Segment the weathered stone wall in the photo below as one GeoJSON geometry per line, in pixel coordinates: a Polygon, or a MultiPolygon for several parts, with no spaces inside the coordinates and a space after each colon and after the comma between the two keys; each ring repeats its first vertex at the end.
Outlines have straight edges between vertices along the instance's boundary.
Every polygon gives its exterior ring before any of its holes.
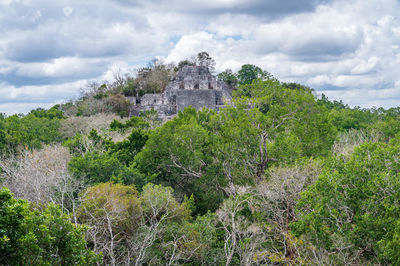
{"type": "Polygon", "coordinates": [[[191,106],[197,109],[202,109],[200,108],[205,107],[211,109],[216,109],[216,104],[215,91],[211,90],[183,90],[177,92],[177,96],[176,100],[177,106],[177,111],[182,110],[187,107],[191,106]]]}
{"type": "Polygon", "coordinates": [[[176,106],[176,105],[163,104],[157,105],[159,104],[153,104],[151,105],[143,105],[135,106],[137,107],[131,109],[130,114],[132,116],[140,116],[141,113],[148,111],[153,110],[157,111],[160,117],[171,116],[175,115],[177,113],[176,106]]]}
{"type": "Polygon", "coordinates": [[[153,105],[155,105],[164,104],[163,99],[163,95],[161,94],[146,94],[142,96],[140,102],[142,106],[153,105]]]}

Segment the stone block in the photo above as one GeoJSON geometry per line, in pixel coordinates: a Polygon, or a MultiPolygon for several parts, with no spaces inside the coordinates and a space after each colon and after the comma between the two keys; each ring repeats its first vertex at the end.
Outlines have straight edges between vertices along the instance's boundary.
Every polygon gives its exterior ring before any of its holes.
{"type": "Polygon", "coordinates": [[[200,108],[205,107],[211,109],[216,109],[216,106],[215,91],[211,90],[180,90],[182,91],[177,91],[176,104],[177,102],[177,111],[182,110],[187,107],[191,106],[197,109],[202,109],[200,108]]]}

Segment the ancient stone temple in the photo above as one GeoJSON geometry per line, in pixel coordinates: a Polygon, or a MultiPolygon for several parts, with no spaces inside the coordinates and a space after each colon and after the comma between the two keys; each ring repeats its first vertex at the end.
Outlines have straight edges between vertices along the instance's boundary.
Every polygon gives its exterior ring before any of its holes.
{"type": "Polygon", "coordinates": [[[155,94],[146,94],[138,99],[131,97],[131,101],[133,104],[130,114],[133,115],[138,115],[142,112],[154,109],[158,112],[160,118],[168,118],[177,114],[178,112],[186,107],[191,106],[197,109],[201,109],[203,107],[216,110],[223,108],[225,103],[230,103],[232,96],[232,89],[224,81],[217,81],[215,77],[209,71],[207,67],[199,66],[184,66],[177,74],[175,78],[168,83],[163,93],[155,94]]]}

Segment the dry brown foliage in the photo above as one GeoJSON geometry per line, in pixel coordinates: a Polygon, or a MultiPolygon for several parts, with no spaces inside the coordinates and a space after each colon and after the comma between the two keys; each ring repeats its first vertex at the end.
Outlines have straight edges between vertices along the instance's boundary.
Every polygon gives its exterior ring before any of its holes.
{"type": "Polygon", "coordinates": [[[354,148],[366,142],[375,142],[382,141],[383,137],[381,133],[377,131],[373,130],[368,131],[363,129],[358,130],[352,129],[346,132],[339,133],[337,139],[333,145],[332,149],[334,154],[339,155],[343,155],[346,159],[354,150],[354,148]]]}
{"type": "Polygon", "coordinates": [[[0,158],[0,166],[2,169],[1,178],[2,182],[0,187],[8,187],[15,195],[15,197],[28,200],[32,202],[41,203],[47,203],[51,202],[60,205],[63,211],[75,213],[75,198],[74,193],[82,189],[83,185],[69,175],[67,167],[70,157],[69,150],[59,144],[46,146],[42,150],[24,151],[18,156],[14,155],[6,157],[0,158]]]}
{"type": "Polygon", "coordinates": [[[109,126],[113,120],[117,120],[123,123],[126,122],[127,118],[121,118],[114,114],[101,113],[88,117],[79,116],[79,117],[74,116],[61,121],[60,131],[62,135],[65,139],[72,138],[77,134],[87,134],[93,129],[94,129],[101,134],[106,133],[115,141],[120,141],[124,139],[129,133],[122,134],[117,132],[109,132],[109,126]]]}

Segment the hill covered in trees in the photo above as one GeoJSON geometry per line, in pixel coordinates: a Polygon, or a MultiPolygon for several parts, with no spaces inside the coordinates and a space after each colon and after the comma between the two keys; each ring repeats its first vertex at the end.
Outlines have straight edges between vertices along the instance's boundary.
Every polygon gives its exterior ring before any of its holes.
{"type": "Polygon", "coordinates": [[[400,265],[400,108],[351,108],[341,102],[331,101],[324,96],[317,98],[312,89],[300,84],[282,82],[257,66],[244,64],[237,74],[228,69],[217,76],[234,88],[232,103],[219,110],[185,108],[169,121],[162,122],[153,110],[137,116],[127,117],[130,105],[127,97],[149,93],[163,92],[168,81],[185,65],[201,65],[213,68],[213,60],[202,53],[194,60],[168,65],[154,62],[134,75],[119,76],[114,83],[92,84],[78,100],[55,106],[49,110],[37,109],[26,115],[0,116],[0,165],[1,169],[0,212],[0,265],[30,264],[178,265],[400,265]]]}

